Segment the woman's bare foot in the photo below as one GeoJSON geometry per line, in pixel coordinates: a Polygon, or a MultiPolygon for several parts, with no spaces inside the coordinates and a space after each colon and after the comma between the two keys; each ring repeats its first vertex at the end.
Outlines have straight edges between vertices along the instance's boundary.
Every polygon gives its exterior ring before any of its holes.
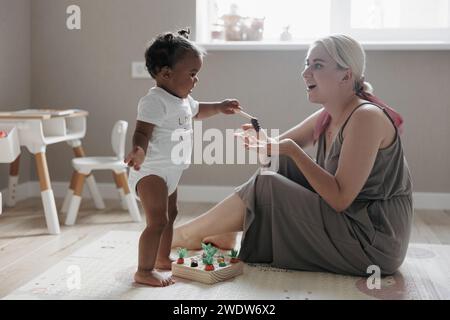
{"type": "Polygon", "coordinates": [[[226,233],[224,234],[216,235],[205,237],[202,242],[206,243],[210,243],[216,247],[221,248],[219,249],[229,250],[234,249],[236,244],[236,239],[237,233],[226,233]]]}
{"type": "Polygon", "coordinates": [[[167,276],[162,274],[155,271],[137,271],[134,276],[134,280],[138,283],[156,287],[163,287],[171,285],[175,283],[174,279],[173,281],[171,274],[167,276]]]}
{"type": "Polygon", "coordinates": [[[167,257],[165,258],[157,258],[155,265],[155,269],[162,270],[171,270],[172,264],[175,260],[171,259],[169,258],[171,257],[167,257]]]}
{"type": "Polygon", "coordinates": [[[175,228],[173,232],[172,247],[173,248],[181,247],[184,248],[191,250],[197,250],[201,249],[201,240],[199,237],[198,239],[190,238],[183,234],[181,228],[175,228]]]}

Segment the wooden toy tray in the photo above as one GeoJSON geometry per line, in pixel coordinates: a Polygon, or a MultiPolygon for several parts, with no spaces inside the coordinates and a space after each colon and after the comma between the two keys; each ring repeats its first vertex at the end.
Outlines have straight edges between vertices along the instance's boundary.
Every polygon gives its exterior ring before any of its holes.
{"type": "Polygon", "coordinates": [[[226,280],[237,276],[243,273],[243,269],[244,263],[240,260],[235,263],[230,263],[230,258],[225,256],[225,262],[226,266],[220,267],[217,261],[217,256],[214,257],[214,271],[206,271],[205,266],[202,261],[202,255],[195,256],[184,258],[184,264],[178,264],[177,261],[172,263],[172,274],[175,276],[207,284],[211,284],[226,280]],[[197,261],[198,265],[197,267],[191,267],[192,258],[197,261]]]}

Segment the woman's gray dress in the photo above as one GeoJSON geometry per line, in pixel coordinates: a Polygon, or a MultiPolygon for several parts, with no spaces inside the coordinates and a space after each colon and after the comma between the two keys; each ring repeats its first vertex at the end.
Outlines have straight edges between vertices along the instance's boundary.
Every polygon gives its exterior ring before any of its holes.
{"type": "MultiPolygon", "coordinates": [[[[379,150],[372,170],[364,186],[352,204],[345,211],[338,213],[325,202],[313,189],[293,161],[282,155],[279,160],[279,170],[277,174],[263,176],[259,171],[246,182],[235,190],[247,207],[240,253],[239,257],[245,262],[258,263],[268,263],[276,267],[312,271],[324,271],[342,274],[368,276],[367,269],[371,264],[379,266],[382,274],[393,274],[402,263],[405,257],[409,241],[413,216],[411,177],[407,163],[404,157],[401,140],[397,131],[395,140],[389,147],[379,150]]],[[[340,130],[327,158],[325,156],[325,139],[323,133],[319,138],[316,162],[331,174],[335,174],[343,141],[342,132],[351,114],[340,130]]]]}

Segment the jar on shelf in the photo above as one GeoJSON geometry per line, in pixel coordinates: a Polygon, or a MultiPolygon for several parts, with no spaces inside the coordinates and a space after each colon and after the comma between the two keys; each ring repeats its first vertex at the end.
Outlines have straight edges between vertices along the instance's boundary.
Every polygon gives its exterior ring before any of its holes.
{"type": "Polygon", "coordinates": [[[214,41],[221,41],[225,40],[225,31],[224,24],[222,23],[216,23],[212,25],[211,30],[211,40],[214,41]]]}
{"type": "Polygon", "coordinates": [[[249,26],[246,31],[246,40],[249,41],[260,41],[263,39],[264,27],[264,22],[265,18],[260,18],[252,17],[248,19],[247,27],[248,26],[249,26]]]}

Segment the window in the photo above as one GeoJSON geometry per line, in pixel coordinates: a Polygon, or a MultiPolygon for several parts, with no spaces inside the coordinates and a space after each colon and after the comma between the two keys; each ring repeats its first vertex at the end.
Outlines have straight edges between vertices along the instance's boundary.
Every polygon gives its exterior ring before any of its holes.
{"type": "Polygon", "coordinates": [[[343,33],[348,34],[363,42],[392,42],[396,43],[419,42],[435,42],[450,44],[450,13],[449,0],[316,0],[312,1],[297,0],[197,0],[197,41],[204,44],[219,43],[264,43],[308,43],[319,37],[335,33],[343,33]]]}

